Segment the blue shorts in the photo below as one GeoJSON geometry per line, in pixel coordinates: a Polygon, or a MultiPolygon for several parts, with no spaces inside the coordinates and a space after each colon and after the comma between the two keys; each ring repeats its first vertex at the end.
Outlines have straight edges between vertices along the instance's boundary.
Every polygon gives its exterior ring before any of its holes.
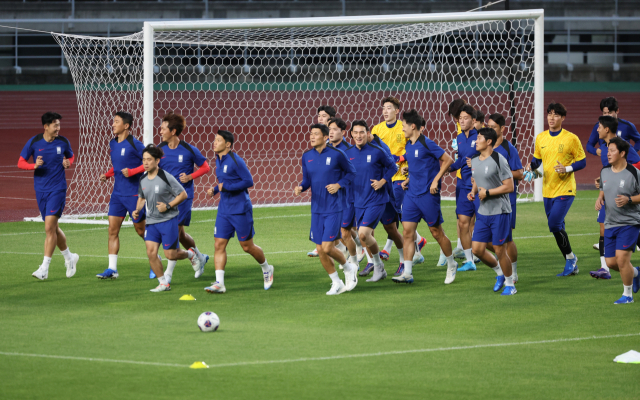
{"type": "Polygon", "coordinates": [[[189,226],[190,224],[193,199],[187,199],[178,205],[179,214],[178,217],[180,226],[189,226]]]}
{"type": "Polygon", "coordinates": [[[311,219],[310,240],[319,246],[324,242],[332,242],[341,238],[341,226],[342,212],[326,214],[312,213],[311,219]]]}
{"type": "Polygon", "coordinates": [[[479,198],[476,194],[475,200],[473,202],[468,200],[467,196],[471,191],[471,189],[466,189],[456,185],[456,215],[462,215],[472,217],[476,214],[479,206],[479,198]]]}
{"type": "Polygon", "coordinates": [[[600,223],[604,223],[606,215],[605,206],[603,205],[601,209],[598,213],[597,222],[600,223]]]}
{"type": "Polygon", "coordinates": [[[399,215],[395,206],[392,202],[388,202],[385,206],[383,213],[380,219],[383,225],[388,225],[399,221],[399,215]]]}
{"type": "Polygon", "coordinates": [[[548,219],[549,232],[558,232],[565,229],[565,217],[569,210],[575,198],[575,196],[564,195],[566,196],[560,196],[553,198],[545,198],[543,199],[545,211],[548,219]]]}
{"type": "Polygon", "coordinates": [[[132,214],[135,210],[137,206],[138,196],[121,196],[116,194],[114,195],[112,194],[109,204],[108,215],[118,217],[125,218],[128,213],[135,224],[146,219],[146,215],[145,207],[139,213],[138,219],[133,219],[132,214]]]}
{"type": "Polygon", "coordinates": [[[616,250],[622,250],[635,252],[637,242],[640,231],[640,225],[636,225],[634,226],[622,226],[606,229],[604,232],[604,239],[605,249],[604,254],[605,258],[611,258],[616,256],[616,250]]]}
{"type": "Polygon", "coordinates": [[[424,219],[430,227],[438,226],[444,222],[441,210],[440,195],[433,195],[430,193],[426,193],[418,197],[405,196],[403,206],[403,221],[419,223],[421,219],[424,219]]]}
{"type": "Polygon", "coordinates": [[[366,208],[356,208],[356,222],[358,228],[363,227],[368,227],[374,230],[380,221],[385,210],[386,204],[381,204],[379,205],[373,205],[366,208]]]}
{"type": "Polygon", "coordinates": [[[345,229],[349,229],[352,227],[356,226],[355,215],[355,208],[353,204],[349,204],[343,209],[342,216],[342,220],[341,227],[345,229]]]}
{"type": "Polygon", "coordinates": [[[39,210],[44,221],[47,216],[55,215],[56,217],[60,218],[62,214],[66,204],[66,189],[65,191],[45,192],[36,192],[36,198],[38,205],[39,210]]]}
{"type": "Polygon", "coordinates": [[[490,242],[494,245],[503,245],[508,242],[511,231],[511,217],[510,213],[505,213],[496,215],[486,216],[478,213],[476,217],[476,222],[474,228],[472,239],[473,242],[490,243],[490,242]]]}
{"type": "Polygon", "coordinates": [[[402,189],[402,180],[397,181],[393,182],[393,199],[395,208],[398,213],[402,213],[402,207],[405,195],[406,195],[406,191],[402,189]]]}
{"type": "Polygon", "coordinates": [[[255,234],[252,209],[246,213],[240,214],[226,214],[218,213],[215,220],[214,237],[217,238],[228,239],[233,238],[235,233],[237,232],[239,241],[243,242],[252,239],[255,234]]]}
{"type": "Polygon", "coordinates": [[[145,241],[148,241],[161,244],[164,250],[175,249],[179,249],[179,238],[178,217],[175,217],[170,220],[164,222],[153,224],[146,224],[144,237],[145,241]]]}

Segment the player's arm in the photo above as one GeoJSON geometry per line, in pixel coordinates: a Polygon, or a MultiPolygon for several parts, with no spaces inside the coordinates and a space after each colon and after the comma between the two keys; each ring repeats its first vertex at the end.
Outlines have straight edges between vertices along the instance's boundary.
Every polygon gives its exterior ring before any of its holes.
{"type": "Polygon", "coordinates": [[[247,189],[253,186],[254,182],[251,174],[243,160],[238,158],[236,172],[241,180],[238,182],[232,183],[230,182],[223,185],[221,191],[225,192],[234,191],[239,191],[247,189]]]}
{"type": "Polygon", "coordinates": [[[564,166],[558,162],[555,168],[556,172],[561,173],[567,173],[576,172],[586,167],[586,156],[582,147],[582,145],[577,137],[574,137],[572,141],[571,147],[571,151],[573,156],[574,162],[569,166],[564,166]]]}
{"type": "Polygon", "coordinates": [[[391,182],[393,177],[397,171],[397,166],[393,158],[388,155],[384,150],[381,150],[383,154],[381,161],[384,167],[383,176],[380,180],[370,179],[371,185],[374,190],[378,190],[384,186],[387,182],[391,182]]]}
{"type": "MultiPolygon", "coordinates": [[[[171,208],[175,208],[181,203],[187,200],[188,196],[182,185],[170,174],[166,174],[170,186],[169,190],[176,197],[171,201],[168,204],[171,208]]],[[[157,202],[157,209],[162,213],[167,211],[167,204],[161,202],[157,202]]]]}
{"type": "Polygon", "coordinates": [[[472,188],[470,192],[468,193],[467,198],[470,201],[474,201],[476,195],[478,191],[478,187],[477,186],[474,178],[471,178],[472,188]]]}
{"type": "Polygon", "coordinates": [[[44,164],[43,160],[41,156],[37,157],[34,156],[33,148],[31,146],[32,139],[31,138],[27,144],[24,147],[20,154],[20,157],[17,164],[18,168],[25,170],[34,170],[44,164]],[[34,157],[35,163],[29,163],[28,161],[33,155],[34,157]]]}
{"type": "Polygon", "coordinates": [[[65,169],[69,168],[74,162],[75,158],[75,156],[72,150],[69,142],[65,139],[66,143],[66,148],[64,152],[64,158],[62,164],[65,169]]]}
{"type": "Polygon", "coordinates": [[[301,158],[301,163],[303,175],[303,179],[301,183],[296,187],[294,189],[294,195],[298,195],[303,192],[309,189],[311,182],[308,172],[304,157],[301,158]]]}
{"type": "Polygon", "coordinates": [[[632,140],[634,143],[633,147],[637,152],[640,151],[640,134],[635,126],[635,125],[630,122],[629,122],[628,137],[627,141],[628,141],[632,140]]]}
{"type": "Polygon", "coordinates": [[[341,187],[345,187],[351,183],[355,178],[356,170],[352,163],[348,159],[344,153],[340,152],[339,156],[337,158],[338,162],[345,174],[342,179],[340,179],[337,183],[341,187]]]}
{"type": "MultiPolygon", "coordinates": [[[[593,129],[587,142],[587,152],[594,155],[599,156],[600,156],[600,149],[596,149],[595,146],[599,144],[599,136],[597,130],[599,124],[596,124],[593,129]]],[[[640,136],[639,139],[640,141],[640,136]]]]}
{"type": "Polygon", "coordinates": [[[465,164],[466,166],[467,161],[465,157],[458,157],[451,165],[449,169],[450,172],[454,172],[458,170],[464,166],[465,164]]]}
{"type": "Polygon", "coordinates": [[[453,158],[443,150],[438,147],[441,151],[440,157],[438,159],[441,163],[440,169],[438,173],[434,178],[432,182],[430,188],[430,192],[435,195],[438,191],[438,183],[441,178],[446,174],[450,167],[454,162],[453,158]]]}
{"type": "Polygon", "coordinates": [[[595,210],[600,211],[604,205],[604,190],[601,184],[600,186],[599,183],[602,179],[601,174],[602,176],[602,169],[600,174],[598,178],[597,179],[597,187],[599,190],[599,194],[596,200],[595,205],[595,210]]]}
{"type": "Polygon", "coordinates": [[[132,213],[132,217],[136,220],[139,216],[140,211],[141,211],[145,204],[145,200],[144,193],[140,184],[139,183],[138,190],[138,197],[137,201],[136,208],[132,213]]]}

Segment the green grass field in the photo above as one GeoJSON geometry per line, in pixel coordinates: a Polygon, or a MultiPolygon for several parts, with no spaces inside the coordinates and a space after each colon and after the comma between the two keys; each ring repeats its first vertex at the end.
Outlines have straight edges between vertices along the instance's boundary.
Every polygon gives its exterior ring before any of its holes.
{"type": "MultiPolygon", "coordinates": [[[[81,255],[76,276],[67,280],[62,256],[56,252],[46,282],[30,277],[42,260],[43,225],[38,223],[0,223],[3,250],[0,287],[0,399],[117,399],[242,399],[411,398],[456,399],[636,399],[640,388],[640,365],[612,363],[615,356],[633,349],[640,351],[640,304],[613,306],[622,293],[620,275],[614,272],[612,281],[593,280],[587,272],[599,268],[599,253],[590,247],[599,239],[593,206],[596,192],[580,192],[567,218],[567,229],[581,269],[578,276],[557,278],[564,264],[552,235],[548,232],[542,203],[518,204],[518,227],[514,235],[519,249],[517,296],[502,297],[492,292],[496,273],[481,264],[476,272],[459,272],[454,284],[444,286],[445,268],[435,267],[439,252],[423,222],[418,229],[430,241],[423,251],[426,263],[414,267],[414,285],[396,285],[390,279],[370,284],[361,279],[355,290],[338,296],[325,296],[331,282],[318,261],[305,256],[314,247],[308,240],[310,207],[268,208],[255,209],[257,240],[276,270],[273,288],[263,291],[260,267],[232,241],[225,280],[228,293],[215,296],[202,291],[214,278],[212,261],[200,280],[195,280],[189,262],[180,262],[174,274],[171,292],[149,293],[158,282],[149,280],[144,245],[131,228],[122,229],[119,267],[120,279],[103,282],[94,277],[107,266],[107,226],[63,225],[71,250],[81,255]],[[218,313],[222,323],[217,333],[202,334],[195,323],[199,313],[210,310],[218,313]],[[194,361],[206,361],[210,369],[187,369],[194,361]],[[197,302],[177,301],[182,294],[194,294],[197,302]]],[[[215,212],[196,212],[188,230],[202,251],[212,253],[215,212]]],[[[455,239],[454,203],[444,202],[445,230],[455,239]]],[[[396,249],[386,267],[391,276],[397,267],[396,249]]]]}

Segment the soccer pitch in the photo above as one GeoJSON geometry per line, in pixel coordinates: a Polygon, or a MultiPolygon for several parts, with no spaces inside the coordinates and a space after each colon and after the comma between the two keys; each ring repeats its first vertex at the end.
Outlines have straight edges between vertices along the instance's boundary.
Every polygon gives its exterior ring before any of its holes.
{"type": "MultiPolygon", "coordinates": [[[[202,290],[215,278],[211,259],[202,278],[195,280],[189,263],[181,260],[175,270],[171,292],[151,293],[158,281],[148,279],[149,268],[143,244],[131,227],[122,229],[118,280],[100,281],[95,276],[107,267],[107,226],[63,225],[71,250],[81,255],[76,276],[66,279],[63,258],[57,249],[46,282],[30,277],[41,262],[44,231],[42,223],[0,223],[3,242],[0,295],[0,399],[44,398],[227,399],[423,398],[614,399],[636,398],[640,385],[639,365],[615,364],[612,358],[632,349],[640,350],[640,304],[614,305],[623,290],[617,271],[611,281],[595,280],[587,273],[600,267],[599,253],[590,246],[598,241],[594,191],[580,191],[567,217],[567,231],[580,268],[579,276],[555,277],[565,266],[554,239],[548,231],[542,203],[519,204],[515,240],[519,250],[517,296],[505,297],[492,292],[496,274],[481,263],[475,272],[459,272],[453,285],[444,285],[445,267],[436,267],[439,251],[424,222],[417,229],[430,243],[422,250],[426,262],[414,267],[414,285],[394,284],[390,277],[399,265],[395,247],[386,266],[390,278],[369,284],[361,277],[355,290],[338,296],[325,296],[331,282],[318,260],[305,256],[315,246],[309,241],[310,207],[264,208],[254,209],[256,240],[275,269],[273,288],[264,292],[261,269],[250,256],[244,255],[236,239],[230,242],[225,295],[211,295],[202,290]],[[204,311],[215,311],[222,321],[218,333],[200,333],[195,319],[204,311]],[[207,362],[209,369],[188,369],[195,360],[207,362]],[[196,301],[177,301],[183,294],[194,294],[196,301]]],[[[188,230],[202,251],[213,256],[215,211],[196,212],[188,230]]],[[[443,202],[444,227],[450,238],[455,240],[454,202],[443,202]]],[[[377,227],[378,242],[384,243],[384,229],[377,227]]]]}

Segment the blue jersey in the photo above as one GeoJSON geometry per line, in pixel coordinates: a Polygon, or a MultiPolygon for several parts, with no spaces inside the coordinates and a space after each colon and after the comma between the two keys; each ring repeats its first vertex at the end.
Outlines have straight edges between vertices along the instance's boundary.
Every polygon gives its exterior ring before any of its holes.
{"type": "Polygon", "coordinates": [[[451,167],[452,171],[460,170],[461,174],[461,179],[458,179],[457,183],[463,188],[470,190],[472,189],[471,178],[471,168],[467,166],[467,158],[472,158],[478,154],[475,144],[477,139],[477,130],[474,128],[469,131],[469,136],[467,137],[464,131],[457,136],[458,154],[458,158],[451,167]]]}
{"type": "Polygon", "coordinates": [[[356,171],[353,165],[342,151],[330,146],[326,146],[320,153],[314,148],[309,150],[304,153],[301,160],[303,176],[303,180],[300,184],[304,192],[311,187],[312,192],[311,201],[311,213],[326,214],[342,212],[344,200],[343,201],[344,192],[340,190],[333,194],[328,193],[326,185],[338,183],[342,187],[346,187],[354,180],[356,171]]]}
{"type": "Polygon", "coordinates": [[[121,171],[126,168],[132,169],[139,167],[142,163],[142,153],[145,147],[143,143],[136,139],[132,135],[128,135],[126,139],[119,143],[117,138],[112,139],[109,143],[111,160],[114,171],[114,185],[113,194],[124,196],[138,196],[139,176],[133,176],[125,177],[121,171]]]}
{"type": "MultiPolygon", "coordinates": [[[[507,161],[512,172],[513,171],[524,169],[520,159],[516,148],[508,141],[503,139],[500,145],[494,148],[493,150],[498,153],[502,155],[507,161]]],[[[519,181],[514,178],[514,190],[511,194],[510,192],[509,195],[511,205],[516,204],[517,194],[517,189],[519,181]]]]}
{"type": "MultiPolygon", "coordinates": [[[[421,134],[413,144],[409,139],[405,147],[405,158],[408,163],[409,171],[409,186],[406,195],[414,198],[429,193],[431,185],[440,170],[440,158],[446,152],[434,142],[421,134]]],[[[442,181],[438,180],[438,188],[440,191],[442,181]]]]}
{"type": "MultiPolygon", "coordinates": [[[[223,183],[222,191],[220,193],[220,202],[218,208],[218,214],[243,214],[251,211],[252,206],[248,192],[248,188],[252,187],[254,184],[252,176],[243,159],[233,152],[229,153],[220,157],[216,155],[216,176],[219,183],[223,183]]],[[[213,192],[217,193],[217,185],[213,192]]]]}
{"type": "Polygon", "coordinates": [[[203,165],[206,159],[197,148],[181,140],[175,149],[171,149],[166,142],[162,142],[158,147],[162,148],[164,155],[159,164],[160,168],[173,175],[183,186],[188,196],[188,199],[193,199],[194,195],[193,186],[193,180],[186,183],[180,182],[180,174],[191,175],[194,171],[194,164],[199,167],[203,165]]]}
{"type": "Polygon", "coordinates": [[[361,149],[356,146],[351,147],[346,153],[356,170],[356,175],[352,185],[354,194],[354,204],[356,208],[366,208],[376,205],[384,205],[390,201],[387,188],[383,187],[378,190],[373,189],[371,180],[381,180],[383,177],[391,186],[391,181],[397,170],[396,164],[391,160],[383,149],[372,142],[364,145],[361,149]]]}
{"type": "MultiPolygon", "coordinates": [[[[634,143],[633,147],[636,152],[640,151],[640,134],[632,123],[622,119],[618,119],[618,127],[617,136],[628,142],[633,141],[634,143]]],[[[597,130],[600,123],[596,123],[587,142],[587,151],[593,155],[597,155],[597,150],[594,145],[599,144],[601,151],[601,160],[603,167],[609,164],[607,157],[608,149],[605,140],[599,138],[597,130]]]]}
{"type": "Polygon", "coordinates": [[[73,153],[69,141],[62,136],[55,137],[53,141],[49,142],[46,141],[43,134],[38,134],[30,139],[26,144],[20,154],[23,159],[28,161],[33,156],[34,163],[40,155],[44,164],[34,170],[34,189],[38,193],[61,191],[66,191],[67,187],[65,169],[62,164],[64,159],[73,157],[73,153]]]}
{"type": "MultiPolygon", "coordinates": [[[[392,162],[397,163],[399,159],[399,157],[392,154],[388,145],[383,142],[378,135],[373,135],[373,139],[371,143],[376,144],[384,150],[387,155],[392,161],[392,162]]],[[[393,182],[388,180],[385,186],[389,194],[390,201],[395,207],[395,201],[396,203],[393,187],[393,182]]],[[[398,209],[396,210],[398,213],[402,210],[398,209]]]]}
{"type": "MultiPolygon", "coordinates": [[[[352,182],[344,188],[344,205],[346,208],[348,204],[354,204],[354,196],[352,188],[352,182]]],[[[343,139],[337,146],[329,145],[343,151],[345,153],[354,146],[348,143],[343,139]]]]}

